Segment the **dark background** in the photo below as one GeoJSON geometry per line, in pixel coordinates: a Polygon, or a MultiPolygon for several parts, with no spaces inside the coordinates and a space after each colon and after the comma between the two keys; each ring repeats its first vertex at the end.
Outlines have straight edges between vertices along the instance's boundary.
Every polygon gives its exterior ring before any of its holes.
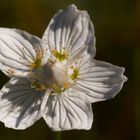
{"type": "MultiPolygon", "coordinates": [[[[65,131],[61,133],[61,139],[64,140],[140,140],[140,90],[139,86],[140,80],[140,23],[140,0],[0,0],[0,27],[17,28],[24,30],[41,37],[47,26],[50,20],[53,16],[58,10],[66,7],[72,3],[76,4],[79,9],[87,10],[94,24],[96,33],[97,43],[97,53],[95,58],[98,59],[110,62],[117,65],[125,67],[126,69],[125,75],[128,77],[128,80],[119,94],[112,100],[97,103],[93,104],[94,120],[93,126],[90,131],[76,130],[69,131],[65,131]]],[[[47,126],[44,120],[41,119],[28,129],[22,131],[9,129],[4,127],[3,123],[0,123],[0,140],[50,140],[59,139],[57,137],[58,133],[52,132],[47,126]]],[[[0,73],[0,87],[9,80],[4,74],[0,73]]]]}

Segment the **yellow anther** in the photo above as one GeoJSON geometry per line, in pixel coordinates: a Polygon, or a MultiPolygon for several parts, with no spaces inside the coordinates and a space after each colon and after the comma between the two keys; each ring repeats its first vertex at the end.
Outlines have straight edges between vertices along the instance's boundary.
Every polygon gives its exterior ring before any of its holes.
{"type": "Polygon", "coordinates": [[[67,83],[64,83],[63,87],[65,88],[63,89],[68,89],[70,87],[70,83],[66,82],[67,83]]]}

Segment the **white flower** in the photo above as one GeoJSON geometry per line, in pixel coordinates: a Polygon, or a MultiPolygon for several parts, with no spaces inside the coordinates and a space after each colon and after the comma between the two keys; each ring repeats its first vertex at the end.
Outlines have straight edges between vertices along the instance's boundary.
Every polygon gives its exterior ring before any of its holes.
{"type": "Polygon", "coordinates": [[[39,119],[43,117],[50,128],[55,131],[74,129],[90,129],[93,121],[93,116],[91,104],[95,102],[113,98],[121,89],[127,78],[123,74],[125,69],[102,61],[98,61],[92,58],[95,56],[95,43],[94,28],[86,11],[78,11],[75,5],[71,5],[64,10],[60,10],[53,18],[41,39],[26,32],[20,30],[14,29],[0,28],[0,69],[12,79],[0,90],[0,121],[4,123],[6,127],[9,127],[15,129],[24,129],[32,125],[39,119]]]}

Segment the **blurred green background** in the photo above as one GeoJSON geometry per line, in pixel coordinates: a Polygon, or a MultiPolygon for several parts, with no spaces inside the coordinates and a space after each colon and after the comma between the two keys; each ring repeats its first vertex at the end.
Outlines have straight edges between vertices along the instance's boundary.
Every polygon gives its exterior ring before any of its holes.
{"type": "MultiPolygon", "coordinates": [[[[41,37],[48,24],[50,20],[53,16],[58,10],[66,7],[70,4],[73,3],[77,5],[79,9],[87,10],[94,24],[96,33],[97,43],[97,54],[95,58],[98,59],[110,62],[114,64],[122,66],[126,68],[125,74],[128,78],[128,80],[125,84],[122,90],[115,99],[107,101],[97,103],[93,104],[94,120],[93,126],[90,131],[76,130],[62,132],[61,137],[62,140],[130,140],[140,140],[140,90],[139,86],[140,82],[140,38],[140,0],[58,0],[13,0],[0,0],[0,27],[17,28],[25,30],[40,37],[41,37]]],[[[6,128],[0,122],[0,140],[54,140],[58,134],[50,130],[43,119],[41,119],[31,127],[23,131],[18,131],[6,128]]],[[[0,88],[5,82],[9,79],[1,73],[0,74],[0,88]]]]}

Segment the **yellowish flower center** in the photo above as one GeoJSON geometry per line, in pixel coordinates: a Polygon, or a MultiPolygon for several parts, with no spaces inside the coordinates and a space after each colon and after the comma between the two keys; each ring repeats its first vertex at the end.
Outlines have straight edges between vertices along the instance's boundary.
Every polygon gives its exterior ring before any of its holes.
{"type": "Polygon", "coordinates": [[[78,68],[73,66],[71,67],[66,67],[63,63],[62,61],[66,60],[68,56],[68,55],[63,48],[63,51],[59,52],[55,50],[52,50],[51,52],[55,57],[58,60],[56,61],[48,61],[48,63],[46,64],[42,64],[43,53],[41,51],[37,51],[36,54],[36,58],[32,64],[31,65],[32,70],[31,71],[28,76],[28,78],[31,82],[32,84],[32,88],[35,88],[36,90],[43,91],[48,91],[53,94],[54,93],[60,94],[62,93],[73,85],[78,78],[79,76],[79,70],[78,68]]]}

